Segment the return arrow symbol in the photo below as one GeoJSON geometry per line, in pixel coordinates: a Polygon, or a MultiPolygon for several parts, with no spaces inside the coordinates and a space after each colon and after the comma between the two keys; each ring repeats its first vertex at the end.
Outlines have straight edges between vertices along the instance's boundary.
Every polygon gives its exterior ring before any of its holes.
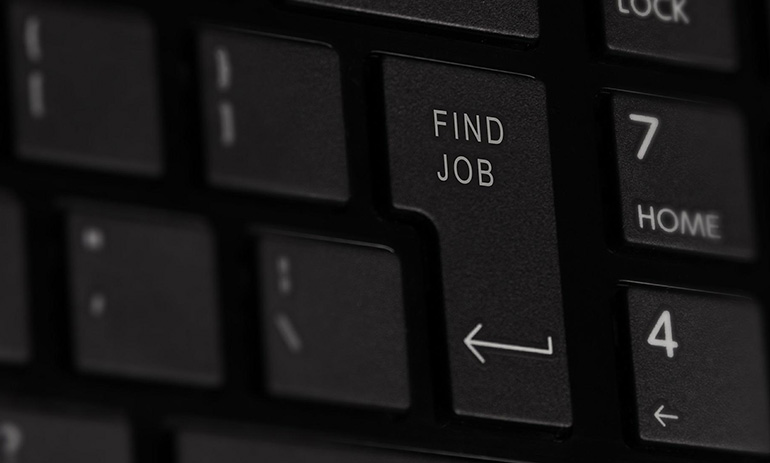
{"type": "Polygon", "coordinates": [[[464,344],[476,357],[483,365],[487,360],[481,355],[477,348],[482,347],[509,351],[529,353],[544,355],[553,355],[553,340],[551,336],[547,337],[548,348],[536,348],[497,343],[477,340],[474,338],[484,326],[480,323],[464,338],[464,344]]]}
{"type": "Polygon", "coordinates": [[[665,414],[662,413],[666,405],[661,405],[654,414],[654,416],[661,425],[661,426],[666,427],[667,425],[664,419],[674,420],[678,420],[679,416],[675,415],[665,414]]]}

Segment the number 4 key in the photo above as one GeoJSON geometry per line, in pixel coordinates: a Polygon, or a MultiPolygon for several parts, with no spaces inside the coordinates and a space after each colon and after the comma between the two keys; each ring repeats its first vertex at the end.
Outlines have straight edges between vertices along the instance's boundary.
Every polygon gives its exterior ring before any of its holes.
{"type": "Polygon", "coordinates": [[[680,346],[673,338],[673,333],[671,317],[671,313],[667,310],[660,315],[655,326],[651,332],[647,340],[648,344],[655,347],[665,347],[668,358],[675,358],[675,350],[680,346]],[[661,329],[663,331],[663,335],[661,338],[661,329]]]}

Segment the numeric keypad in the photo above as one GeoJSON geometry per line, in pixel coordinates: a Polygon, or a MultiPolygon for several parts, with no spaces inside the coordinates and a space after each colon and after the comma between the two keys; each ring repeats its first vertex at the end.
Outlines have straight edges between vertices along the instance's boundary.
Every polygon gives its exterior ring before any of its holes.
{"type": "Polygon", "coordinates": [[[638,245],[716,255],[746,260],[753,258],[755,251],[754,225],[743,120],[739,114],[729,108],[708,106],[688,102],[650,97],[626,93],[615,93],[610,97],[614,134],[614,153],[617,164],[623,235],[626,242],[638,245]]]}
{"type": "Polygon", "coordinates": [[[627,305],[639,439],[645,441],[761,453],[770,452],[770,421],[763,321],[759,307],[750,299],[645,286],[633,286],[627,290],[627,305]]]}

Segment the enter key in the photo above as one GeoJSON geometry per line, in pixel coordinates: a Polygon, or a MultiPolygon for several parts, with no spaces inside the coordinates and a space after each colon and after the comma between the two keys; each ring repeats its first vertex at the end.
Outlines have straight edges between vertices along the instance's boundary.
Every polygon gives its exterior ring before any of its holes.
{"type": "Polygon", "coordinates": [[[387,56],[383,64],[388,142],[393,200],[397,208],[415,211],[427,216],[436,228],[440,253],[453,408],[458,415],[566,428],[572,425],[572,420],[552,187],[544,86],[535,79],[524,76],[387,56]]]}

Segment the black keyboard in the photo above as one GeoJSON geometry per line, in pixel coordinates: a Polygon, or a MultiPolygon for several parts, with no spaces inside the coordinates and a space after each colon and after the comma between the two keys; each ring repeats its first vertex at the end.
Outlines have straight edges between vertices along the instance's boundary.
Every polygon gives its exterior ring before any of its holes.
{"type": "Polygon", "coordinates": [[[770,3],[758,0],[194,0],[178,5],[144,1],[4,1],[0,179],[0,463],[226,463],[619,462],[770,462],[770,393],[766,312],[770,304],[769,215],[770,3]]]}

